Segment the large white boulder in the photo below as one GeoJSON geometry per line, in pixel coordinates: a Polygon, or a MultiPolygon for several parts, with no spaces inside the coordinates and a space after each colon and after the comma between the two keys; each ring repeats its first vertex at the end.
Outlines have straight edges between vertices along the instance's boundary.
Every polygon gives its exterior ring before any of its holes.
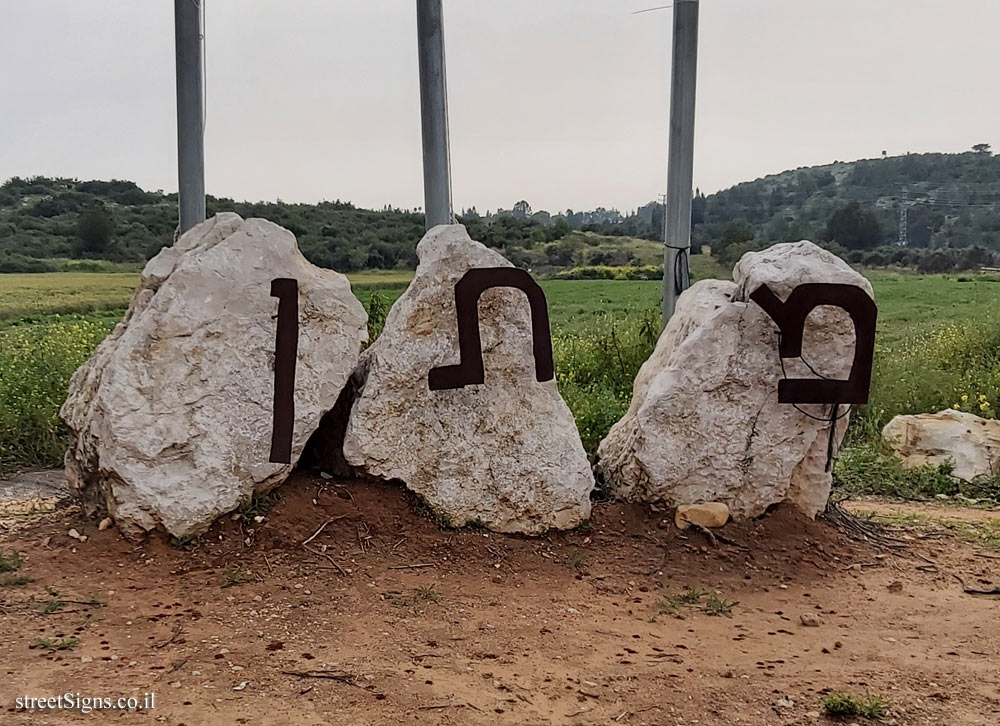
{"type": "MultiPolygon", "coordinates": [[[[630,408],[599,446],[598,472],[613,494],[630,501],[660,502],[673,506],[715,501],[727,505],[735,519],[761,515],[770,505],[787,500],[812,517],[824,508],[833,481],[826,470],[830,406],[779,404],[778,381],[783,377],[810,377],[814,375],[799,359],[779,359],[777,325],[749,296],[763,282],[783,301],[795,286],[815,281],[855,284],[872,296],[871,284],[839,258],[809,242],[778,244],[764,251],[745,254],[734,269],[734,282],[713,280],[699,281],[681,295],[675,312],[636,379],[630,408]]],[[[829,378],[846,378],[852,365],[854,332],[849,315],[838,307],[820,306],[806,319],[802,353],[815,370],[829,378]]],[[[836,424],[835,442],[838,446],[848,423],[846,414],[836,424]]]]}
{"type": "Polygon", "coordinates": [[[913,468],[928,465],[936,466],[950,462],[953,466],[952,476],[970,482],[980,477],[988,477],[1000,473],[1000,421],[985,419],[968,412],[947,409],[937,413],[895,416],[883,429],[883,437],[889,446],[900,459],[904,467],[913,468]]]}
{"type": "Polygon", "coordinates": [[[534,363],[529,308],[525,294],[507,287],[487,290],[478,301],[486,382],[448,390],[430,390],[427,375],[432,368],[459,363],[454,286],[470,268],[512,267],[501,255],[470,239],[463,225],[443,225],[431,229],[417,246],[419,264],[412,283],[391,309],[380,337],[363,354],[360,372],[364,379],[350,415],[343,448],[347,462],[379,478],[402,481],[436,512],[456,526],[476,521],[496,531],[531,533],[576,526],[589,516],[593,476],[571,413],[558,392],[555,381],[537,382],[534,363]]]}
{"type": "Polygon", "coordinates": [[[61,415],[72,433],[66,460],[68,483],[90,510],[106,508],[124,532],[135,535],[160,525],[176,537],[202,533],[215,518],[280,483],[289,473],[292,465],[269,463],[272,424],[277,298],[271,297],[271,279],[284,277],[298,280],[299,330],[292,457],[294,463],[324,412],[331,408],[357,363],[361,345],[367,336],[366,315],[343,275],[311,265],[301,254],[292,233],[270,222],[223,213],[196,226],[150,260],[124,319],[73,377],[61,415]]]}

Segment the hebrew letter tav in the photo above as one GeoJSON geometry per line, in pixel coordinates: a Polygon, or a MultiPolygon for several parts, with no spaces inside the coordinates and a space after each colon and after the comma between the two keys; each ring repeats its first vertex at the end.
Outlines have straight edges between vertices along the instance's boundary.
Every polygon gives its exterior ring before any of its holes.
{"type": "Polygon", "coordinates": [[[479,323],[478,302],[482,293],[490,288],[509,287],[520,289],[527,296],[531,314],[532,338],[536,378],[539,382],[553,380],[554,374],[550,330],[545,297],[537,282],[526,271],[515,268],[472,268],[455,284],[455,300],[457,317],[460,364],[432,368],[427,376],[430,390],[453,389],[484,382],[485,374],[479,323]]]}

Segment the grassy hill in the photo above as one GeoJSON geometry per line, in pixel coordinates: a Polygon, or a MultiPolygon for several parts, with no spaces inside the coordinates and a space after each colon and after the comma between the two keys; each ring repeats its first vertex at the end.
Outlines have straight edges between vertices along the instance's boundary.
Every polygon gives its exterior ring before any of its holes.
{"type": "MultiPolygon", "coordinates": [[[[782,172],[705,196],[697,194],[693,207],[693,243],[711,245],[719,252],[733,242],[769,243],[802,239],[824,240],[853,250],[870,250],[896,241],[901,210],[906,209],[910,248],[979,248],[1000,252],[1000,159],[985,150],[960,154],[926,154],[843,162],[782,172]]],[[[0,272],[42,272],[68,269],[113,271],[106,263],[140,263],[172,241],[176,223],[176,195],[143,190],[131,181],[86,181],[42,177],[14,178],[0,185],[0,272]]],[[[588,212],[533,212],[525,201],[482,217],[473,208],[461,217],[473,238],[503,252],[514,264],[540,271],[587,265],[613,266],[659,264],[663,207],[654,201],[626,214],[601,208],[588,212]]],[[[313,263],[347,272],[369,269],[414,269],[416,262],[415,247],[423,232],[423,214],[394,208],[367,210],[339,200],[310,204],[243,202],[208,196],[208,214],[231,210],[245,217],[265,217],[293,231],[303,252],[313,263]]],[[[980,254],[967,259],[953,255],[930,271],[989,265],[994,258],[980,254]]],[[[855,262],[917,264],[885,253],[855,262]]]]}
{"type": "Polygon", "coordinates": [[[702,243],[718,243],[729,225],[746,223],[760,242],[776,242],[791,239],[828,239],[827,228],[833,213],[853,202],[877,219],[879,230],[877,242],[869,246],[890,245],[898,239],[900,210],[907,209],[907,230],[910,247],[964,248],[978,246],[1000,251],[1000,158],[984,151],[958,154],[918,154],[845,162],[792,170],[743,183],[701,199],[694,234],[702,243]]]}

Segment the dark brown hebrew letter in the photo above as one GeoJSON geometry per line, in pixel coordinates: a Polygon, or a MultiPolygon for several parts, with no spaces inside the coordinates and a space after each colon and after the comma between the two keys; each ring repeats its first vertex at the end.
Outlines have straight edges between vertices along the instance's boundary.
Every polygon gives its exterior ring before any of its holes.
{"type": "Polygon", "coordinates": [[[827,283],[810,283],[797,286],[783,304],[765,284],[757,288],[750,297],[775,321],[780,331],[779,355],[783,358],[801,357],[804,326],[807,317],[816,306],[831,305],[844,309],[851,316],[855,331],[855,352],[849,377],[845,381],[815,378],[780,380],[778,387],[778,400],[782,403],[823,404],[860,404],[868,401],[872,372],[877,314],[875,302],[863,289],[854,285],[827,283]]]}
{"type": "Polygon", "coordinates": [[[279,299],[277,319],[274,367],[274,387],[272,437],[269,461],[275,463],[291,463],[291,453],[294,419],[294,391],[299,329],[298,318],[298,287],[296,279],[280,278],[271,281],[271,296],[279,299]]]}
{"type": "Polygon", "coordinates": [[[484,382],[485,376],[479,325],[478,302],[481,295],[485,290],[497,287],[511,287],[519,289],[526,294],[530,306],[536,379],[541,382],[553,379],[554,374],[550,331],[546,300],[540,287],[526,271],[516,268],[472,268],[455,284],[455,298],[457,315],[460,364],[431,368],[428,377],[429,389],[434,390],[453,389],[484,382]]]}

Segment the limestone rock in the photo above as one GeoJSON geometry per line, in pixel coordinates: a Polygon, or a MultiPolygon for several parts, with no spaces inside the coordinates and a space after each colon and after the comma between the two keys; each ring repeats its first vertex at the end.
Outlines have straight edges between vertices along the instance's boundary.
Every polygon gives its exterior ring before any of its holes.
{"type": "Polygon", "coordinates": [[[729,508],[726,504],[719,502],[710,502],[697,504],[679,505],[675,512],[675,525],[682,530],[689,529],[692,523],[708,528],[716,528],[724,526],[729,518],[729,508]]]}
{"type": "Polygon", "coordinates": [[[938,413],[896,416],[883,428],[883,437],[905,467],[913,468],[925,465],[940,465],[950,461],[953,465],[953,476],[968,481],[1000,472],[1000,421],[984,419],[968,412],[947,409],[938,413]]]}
{"type": "MultiPolygon", "coordinates": [[[[779,359],[777,326],[749,296],[763,282],[783,301],[797,284],[813,282],[853,283],[872,295],[870,283],[836,256],[806,241],[779,245],[745,255],[734,268],[734,282],[707,280],[696,283],[679,298],[676,310],[634,383],[632,406],[599,446],[598,472],[613,494],[630,501],[660,502],[671,506],[704,500],[725,503],[734,518],[755,517],[777,502],[789,501],[812,517],[824,508],[832,481],[825,469],[829,427],[827,406],[794,406],[777,402],[777,382],[783,377],[810,377],[814,375],[800,359],[779,359]]],[[[807,319],[803,340],[804,356],[816,371],[830,378],[847,378],[853,358],[854,327],[846,311],[830,306],[820,306],[807,319]]],[[[841,439],[848,423],[846,414],[836,424],[836,443],[841,439]]]]}
{"type": "Polygon", "coordinates": [[[427,376],[431,368],[459,363],[454,285],[471,268],[511,266],[501,255],[470,239],[461,225],[441,225],[430,230],[417,247],[419,264],[413,281],[391,309],[380,337],[363,354],[359,374],[363,379],[348,422],[343,449],[347,462],[379,478],[401,481],[455,526],[477,521],[497,531],[531,533],[576,526],[589,516],[593,477],[571,413],[558,392],[555,381],[538,382],[535,375],[529,308],[525,295],[517,289],[497,288],[485,291],[478,302],[486,382],[449,390],[430,390],[427,376]]]}
{"type": "Polygon", "coordinates": [[[225,212],[196,226],[150,260],[124,319],[74,375],[61,414],[72,434],[66,461],[68,483],[90,511],[106,509],[125,533],[133,536],[160,525],[176,537],[202,533],[216,517],[282,482],[292,467],[268,462],[272,421],[276,299],[270,296],[270,280],[283,276],[298,280],[300,327],[295,392],[296,419],[293,434],[293,462],[324,412],[331,408],[355,366],[366,334],[366,315],[343,275],[311,265],[300,253],[293,235],[275,224],[225,212]]]}

